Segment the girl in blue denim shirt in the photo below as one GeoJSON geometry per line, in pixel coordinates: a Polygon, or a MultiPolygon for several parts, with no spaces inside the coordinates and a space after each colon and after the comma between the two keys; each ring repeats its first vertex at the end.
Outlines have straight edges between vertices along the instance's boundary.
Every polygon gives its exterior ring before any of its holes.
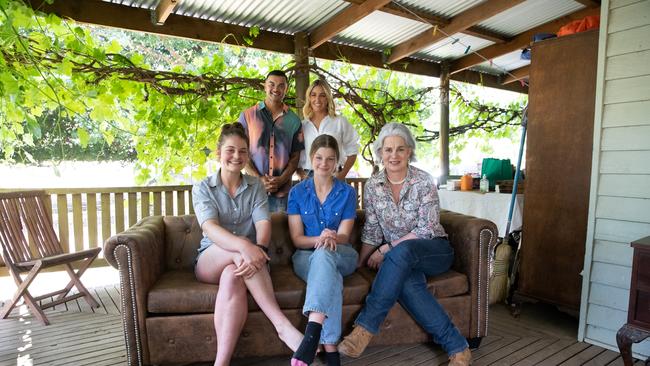
{"type": "Polygon", "coordinates": [[[353,188],[344,182],[334,178],[339,158],[338,144],[335,138],[327,134],[318,136],[313,142],[310,151],[310,157],[314,175],[292,188],[288,202],[289,228],[293,243],[298,248],[292,257],[294,270],[298,276],[307,283],[307,290],[303,313],[309,319],[303,340],[291,361],[292,366],[308,365],[313,361],[318,345],[322,343],[326,353],[327,365],[339,366],[340,358],[336,346],[341,335],[341,324],[343,293],[343,277],[351,274],[355,271],[359,253],[348,243],[356,214],[356,194],[353,188]]]}

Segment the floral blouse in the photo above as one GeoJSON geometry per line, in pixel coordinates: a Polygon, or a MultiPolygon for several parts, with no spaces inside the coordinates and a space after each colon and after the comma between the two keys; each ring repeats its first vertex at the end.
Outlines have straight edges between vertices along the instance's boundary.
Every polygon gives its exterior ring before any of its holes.
{"type": "Polygon", "coordinates": [[[396,240],[411,232],[421,239],[431,239],[435,237],[443,237],[447,236],[440,222],[440,211],[438,194],[431,175],[420,169],[409,165],[405,182],[401,188],[399,201],[397,204],[393,201],[391,189],[384,170],[374,175],[366,182],[364,195],[365,219],[365,224],[362,231],[362,243],[378,246],[383,243],[396,240]]]}

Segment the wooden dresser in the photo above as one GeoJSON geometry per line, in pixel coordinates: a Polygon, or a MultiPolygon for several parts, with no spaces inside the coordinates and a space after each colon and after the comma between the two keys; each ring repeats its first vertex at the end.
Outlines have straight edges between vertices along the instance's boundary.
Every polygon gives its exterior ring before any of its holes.
{"type": "Polygon", "coordinates": [[[625,366],[630,366],[634,363],[631,353],[631,347],[632,343],[640,342],[650,336],[650,236],[630,243],[634,250],[632,272],[630,287],[630,296],[628,310],[628,321],[618,332],[616,337],[618,346],[625,366]]]}

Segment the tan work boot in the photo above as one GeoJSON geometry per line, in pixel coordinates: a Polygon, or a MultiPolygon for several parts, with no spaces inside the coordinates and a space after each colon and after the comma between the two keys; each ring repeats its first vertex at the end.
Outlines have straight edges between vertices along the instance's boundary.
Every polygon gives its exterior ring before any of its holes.
{"type": "Polygon", "coordinates": [[[454,354],[449,357],[450,361],[448,365],[449,366],[466,366],[471,365],[471,352],[469,348],[466,348],[464,351],[454,354]]]}
{"type": "Polygon", "coordinates": [[[373,334],[368,331],[360,325],[356,325],[353,330],[349,335],[345,337],[341,343],[339,343],[338,348],[339,353],[352,358],[357,358],[361,356],[365,349],[368,345],[373,336],[373,334]]]}

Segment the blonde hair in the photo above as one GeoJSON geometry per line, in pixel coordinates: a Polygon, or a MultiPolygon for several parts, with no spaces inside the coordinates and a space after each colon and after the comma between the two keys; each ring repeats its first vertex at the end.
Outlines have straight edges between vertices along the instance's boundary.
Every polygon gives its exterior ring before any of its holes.
{"type": "Polygon", "coordinates": [[[331,89],[327,82],[321,79],[318,79],[313,82],[309,86],[306,91],[305,100],[305,104],[303,108],[303,116],[306,118],[311,118],[313,115],[313,111],[311,107],[310,98],[309,98],[312,91],[316,86],[322,87],[327,99],[327,105],[328,115],[332,118],[336,116],[335,106],[331,89]]]}

